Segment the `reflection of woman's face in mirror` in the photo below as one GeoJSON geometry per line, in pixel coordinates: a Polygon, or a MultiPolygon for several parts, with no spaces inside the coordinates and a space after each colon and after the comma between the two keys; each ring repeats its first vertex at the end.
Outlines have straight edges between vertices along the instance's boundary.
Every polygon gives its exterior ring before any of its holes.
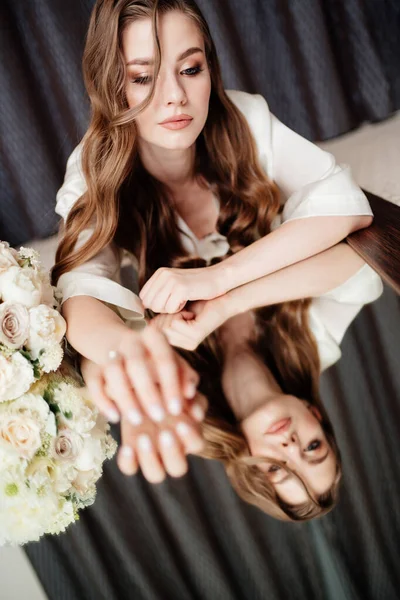
{"type": "Polygon", "coordinates": [[[256,410],[242,422],[242,429],[253,456],[266,457],[269,461],[258,466],[260,467],[274,486],[278,495],[288,504],[299,504],[308,500],[307,493],[299,479],[289,471],[285,470],[285,466],[298,475],[312,496],[317,497],[328,492],[334,483],[336,476],[336,459],[321,425],[321,416],[317,408],[293,396],[280,394],[268,399],[265,404],[256,410]]]}
{"type": "MultiPolygon", "coordinates": [[[[292,394],[284,393],[270,369],[264,347],[257,342],[262,332],[251,311],[232,318],[223,325],[219,333],[221,347],[224,358],[223,362],[222,385],[224,396],[239,426],[237,436],[222,438],[221,455],[226,457],[227,472],[235,489],[243,499],[279,518],[302,519],[320,516],[332,508],[335,503],[341,472],[339,452],[327,414],[317,396],[306,401],[292,394]]],[[[222,420],[215,426],[226,433],[230,430],[222,420]]]]}

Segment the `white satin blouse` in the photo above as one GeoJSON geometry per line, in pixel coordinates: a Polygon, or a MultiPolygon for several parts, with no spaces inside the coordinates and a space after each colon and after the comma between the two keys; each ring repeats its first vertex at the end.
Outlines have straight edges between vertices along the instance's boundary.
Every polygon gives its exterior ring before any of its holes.
{"type": "MultiPolygon", "coordinates": [[[[256,142],[260,161],[267,175],[277,183],[281,192],[283,210],[271,226],[276,229],[281,223],[291,220],[316,216],[333,216],[372,215],[372,211],[364,194],[353,180],[348,165],[336,165],[333,155],[322,150],[288,128],[271,114],[264,97],[228,89],[227,94],[246,118],[256,142]]],[[[366,263],[360,270],[338,287],[314,299],[309,308],[310,327],[317,341],[322,371],[341,358],[340,344],[347,328],[364,304],[374,301],[382,292],[383,287],[380,277],[366,263]]],[[[61,276],[58,283],[64,301],[73,296],[88,295],[103,301],[117,312],[132,329],[145,327],[143,308],[139,297],[131,290],[121,285],[120,267],[127,264],[137,265],[135,257],[111,243],[93,258],[82,265],[61,276]]],[[[64,182],[57,195],[56,212],[65,220],[73,204],[87,190],[81,167],[81,144],[79,144],[68,159],[64,182]]],[[[182,234],[182,242],[188,251],[209,261],[214,257],[224,256],[230,247],[226,237],[218,233],[212,233],[201,239],[197,238],[182,218],[177,213],[177,221],[182,234]]],[[[88,229],[80,233],[77,246],[82,245],[92,234],[92,230],[88,229]]]]}

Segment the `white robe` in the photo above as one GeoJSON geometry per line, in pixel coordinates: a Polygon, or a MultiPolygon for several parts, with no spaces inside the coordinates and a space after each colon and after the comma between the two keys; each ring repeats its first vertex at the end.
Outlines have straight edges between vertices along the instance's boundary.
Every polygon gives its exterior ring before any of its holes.
{"type": "MultiPolygon", "coordinates": [[[[354,181],[347,165],[337,165],[333,156],[292,131],[271,114],[263,96],[228,89],[227,94],[246,118],[256,142],[261,164],[269,178],[276,182],[281,192],[283,211],[273,222],[272,228],[291,220],[316,216],[334,216],[373,215],[366,197],[354,181]]],[[[312,300],[309,311],[310,327],[317,342],[322,371],[340,359],[341,353],[339,346],[347,328],[364,304],[371,302],[381,295],[383,288],[381,280],[377,273],[365,264],[358,272],[336,288],[312,300]]],[[[137,329],[145,326],[141,301],[135,293],[120,284],[120,269],[122,264],[137,264],[135,257],[111,243],[92,259],[60,277],[58,284],[63,296],[63,302],[72,296],[85,295],[94,297],[112,306],[130,328],[137,329]]],[[[78,144],[69,158],[64,182],[57,195],[56,212],[65,220],[74,203],[87,190],[81,167],[82,144],[78,144]]],[[[213,257],[225,255],[229,248],[228,240],[219,233],[212,233],[199,240],[177,213],[177,221],[182,234],[182,242],[187,251],[209,261],[213,257]]],[[[88,229],[80,233],[77,246],[81,246],[92,234],[92,230],[88,229]]]]}

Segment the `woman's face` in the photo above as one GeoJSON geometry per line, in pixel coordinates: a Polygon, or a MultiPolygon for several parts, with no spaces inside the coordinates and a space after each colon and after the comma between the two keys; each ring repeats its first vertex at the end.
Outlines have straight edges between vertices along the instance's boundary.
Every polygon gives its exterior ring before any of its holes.
{"type": "Polygon", "coordinates": [[[298,479],[274,463],[274,460],[284,463],[300,477],[315,496],[325,493],[330,489],[336,477],[336,461],[334,453],[328,443],[320,423],[321,419],[318,409],[293,396],[279,394],[270,399],[242,422],[242,429],[250,448],[252,455],[269,458],[268,463],[259,466],[270,480],[282,500],[291,505],[301,504],[309,498],[298,479]]]}
{"type": "MultiPolygon", "coordinates": [[[[211,86],[211,81],[205,54],[203,37],[193,21],[178,11],[172,11],[158,18],[158,31],[161,49],[161,65],[154,96],[150,104],[136,119],[140,141],[166,149],[184,150],[192,146],[202,130],[207,119],[211,86]],[[173,124],[164,122],[174,117],[180,117],[180,121],[173,124]]],[[[126,97],[130,108],[134,107],[142,102],[149,93],[154,71],[154,52],[151,19],[143,19],[133,23],[125,29],[122,39],[124,56],[127,67],[126,97]]]]}

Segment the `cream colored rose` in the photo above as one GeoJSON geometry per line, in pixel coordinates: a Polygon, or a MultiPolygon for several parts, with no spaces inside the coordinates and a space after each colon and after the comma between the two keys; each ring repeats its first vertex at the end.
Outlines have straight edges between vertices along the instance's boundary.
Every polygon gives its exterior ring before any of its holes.
{"type": "Polygon", "coordinates": [[[29,333],[29,314],[27,308],[21,304],[12,304],[9,302],[0,303],[0,342],[13,349],[18,349],[22,347],[27,340],[29,333]]]}
{"type": "Polygon", "coordinates": [[[68,429],[60,429],[58,437],[54,441],[52,449],[52,456],[58,460],[68,462],[73,462],[80,454],[83,448],[83,440],[80,435],[68,429]]]}
{"type": "Polygon", "coordinates": [[[18,260],[17,262],[18,252],[11,248],[7,242],[0,242],[0,274],[5,273],[9,268],[13,266],[18,267],[18,260]]]}
{"type": "Polygon", "coordinates": [[[47,433],[53,437],[57,435],[57,430],[54,413],[51,412],[48,404],[40,394],[29,392],[19,397],[10,405],[5,407],[5,410],[8,410],[15,414],[21,415],[25,417],[33,419],[38,425],[43,433],[47,433]]]}
{"type": "Polygon", "coordinates": [[[29,361],[27,360],[17,351],[11,357],[7,358],[0,354],[0,402],[11,400],[17,398],[28,391],[35,379],[34,376],[33,369],[29,361]]]}
{"type": "Polygon", "coordinates": [[[37,271],[30,268],[21,268],[16,266],[12,266],[0,275],[0,297],[5,301],[22,304],[29,308],[40,305],[42,292],[42,281],[37,271]]]}
{"type": "Polygon", "coordinates": [[[21,457],[30,460],[41,446],[40,427],[38,423],[32,419],[19,414],[13,415],[8,413],[0,415],[0,444],[7,450],[13,451],[21,457]]]}
{"type": "Polygon", "coordinates": [[[94,495],[95,491],[94,486],[100,476],[99,470],[94,469],[89,470],[91,471],[79,472],[75,479],[72,483],[73,486],[79,494],[84,495],[92,492],[94,495]]]}
{"type": "Polygon", "coordinates": [[[66,323],[60,313],[46,305],[41,304],[29,310],[30,324],[30,334],[27,342],[27,346],[31,351],[32,356],[34,359],[38,357],[40,350],[60,343],[66,331],[66,323]]]}

